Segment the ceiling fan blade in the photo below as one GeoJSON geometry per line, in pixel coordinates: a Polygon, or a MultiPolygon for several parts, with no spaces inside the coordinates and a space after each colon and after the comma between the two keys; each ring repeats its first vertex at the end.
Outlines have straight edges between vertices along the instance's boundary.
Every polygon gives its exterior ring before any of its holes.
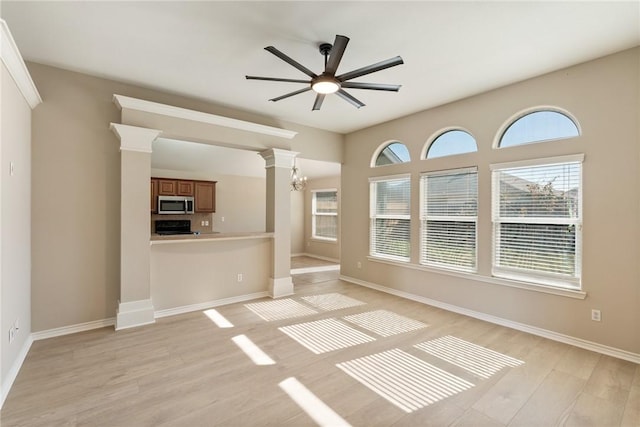
{"type": "Polygon", "coordinates": [[[318,93],[315,100],[312,110],[314,111],[316,110],[320,110],[321,107],[325,97],[325,94],[322,94],[318,93]]]}
{"type": "Polygon", "coordinates": [[[399,65],[404,63],[400,56],[396,56],[396,57],[367,66],[335,77],[342,82],[359,77],[375,72],[379,71],[395,66],[399,65]]]}
{"type": "Polygon", "coordinates": [[[353,105],[357,108],[360,108],[366,105],[345,91],[341,89],[336,92],[336,95],[340,96],[340,97],[353,105]]]}
{"type": "Polygon", "coordinates": [[[400,89],[401,85],[386,84],[372,83],[348,82],[341,83],[341,87],[345,88],[358,89],[364,89],[386,91],[393,91],[397,92],[400,89]]]}
{"type": "Polygon", "coordinates": [[[335,75],[336,72],[345,50],[350,39],[348,37],[340,35],[336,35],[334,43],[331,49],[328,61],[324,72],[331,75],[335,75]]]}
{"type": "Polygon", "coordinates": [[[277,49],[273,46],[264,47],[265,49],[279,58],[288,63],[299,70],[312,78],[317,77],[317,75],[310,70],[277,49]]]}
{"type": "Polygon", "coordinates": [[[301,80],[295,79],[277,78],[268,77],[252,76],[248,76],[247,74],[246,79],[251,80],[257,80],[270,81],[281,82],[302,83],[310,84],[310,80],[301,80]]]}
{"type": "Polygon", "coordinates": [[[305,92],[311,90],[311,87],[307,87],[308,88],[301,89],[284,95],[274,98],[268,100],[274,102],[305,92]]]}

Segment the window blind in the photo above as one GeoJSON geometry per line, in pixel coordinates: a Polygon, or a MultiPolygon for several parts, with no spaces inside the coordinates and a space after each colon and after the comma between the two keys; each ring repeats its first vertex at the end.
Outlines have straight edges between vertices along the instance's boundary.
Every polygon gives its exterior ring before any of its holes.
{"type": "Polygon", "coordinates": [[[578,161],[497,169],[493,171],[493,206],[494,246],[493,263],[494,275],[535,281],[564,287],[579,288],[581,264],[581,242],[582,214],[581,210],[582,184],[582,163],[578,161]]]}
{"type": "Polygon", "coordinates": [[[420,262],[424,265],[449,268],[466,271],[476,271],[477,181],[477,168],[425,174],[421,178],[422,199],[421,212],[421,255],[420,262]]]}
{"type": "Polygon", "coordinates": [[[370,184],[370,255],[404,261],[409,261],[410,247],[410,176],[381,179],[371,179],[370,184]]]}
{"type": "Polygon", "coordinates": [[[338,211],[337,202],[337,190],[330,190],[328,191],[314,191],[312,199],[312,214],[313,218],[312,225],[312,237],[322,239],[333,240],[337,240],[338,211]]]}

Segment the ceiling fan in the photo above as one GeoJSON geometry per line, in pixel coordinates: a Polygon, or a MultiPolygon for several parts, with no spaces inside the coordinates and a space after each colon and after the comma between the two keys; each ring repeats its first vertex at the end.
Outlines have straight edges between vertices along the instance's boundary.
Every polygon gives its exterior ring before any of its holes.
{"type": "Polygon", "coordinates": [[[272,46],[265,47],[266,50],[291,65],[311,78],[310,80],[251,76],[246,75],[246,79],[309,84],[308,87],[271,99],[274,102],[311,90],[317,93],[312,110],[319,110],[327,94],[335,93],[343,99],[358,108],[366,105],[346,92],[343,88],[354,89],[363,89],[398,92],[400,85],[373,83],[350,82],[350,80],[395,66],[403,64],[403,59],[399,56],[335,76],[349,40],[347,36],[336,35],[334,44],[324,43],[320,44],[319,51],[324,56],[325,68],[321,74],[317,74],[272,46]]]}

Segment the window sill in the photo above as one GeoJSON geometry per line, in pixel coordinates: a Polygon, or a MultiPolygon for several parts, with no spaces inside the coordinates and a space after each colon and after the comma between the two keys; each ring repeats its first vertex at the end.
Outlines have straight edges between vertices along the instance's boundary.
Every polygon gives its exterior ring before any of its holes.
{"type": "Polygon", "coordinates": [[[317,237],[313,237],[309,240],[316,242],[324,243],[337,244],[337,239],[323,238],[317,237]]]}
{"type": "Polygon", "coordinates": [[[497,285],[560,296],[576,299],[584,300],[588,294],[584,291],[560,288],[541,284],[536,284],[494,277],[483,276],[476,273],[468,273],[430,267],[386,259],[376,257],[368,255],[367,259],[374,262],[402,267],[437,274],[482,282],[497,285]]]}

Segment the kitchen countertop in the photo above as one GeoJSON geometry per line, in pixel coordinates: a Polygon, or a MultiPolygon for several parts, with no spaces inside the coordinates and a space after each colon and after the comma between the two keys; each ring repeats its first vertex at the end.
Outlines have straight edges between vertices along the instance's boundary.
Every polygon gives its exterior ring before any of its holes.
{"type": "Polygon", "coordinates": [[[150,239],[150,245],[160,244],[181,243],[193,242],[212,241],[237,240],[263,238],[272,238],[275,233],[269,232],[233,232],[229,233],[211,232],[207,232],[198,234],[162,235],[152,233],[150,239]]]}

